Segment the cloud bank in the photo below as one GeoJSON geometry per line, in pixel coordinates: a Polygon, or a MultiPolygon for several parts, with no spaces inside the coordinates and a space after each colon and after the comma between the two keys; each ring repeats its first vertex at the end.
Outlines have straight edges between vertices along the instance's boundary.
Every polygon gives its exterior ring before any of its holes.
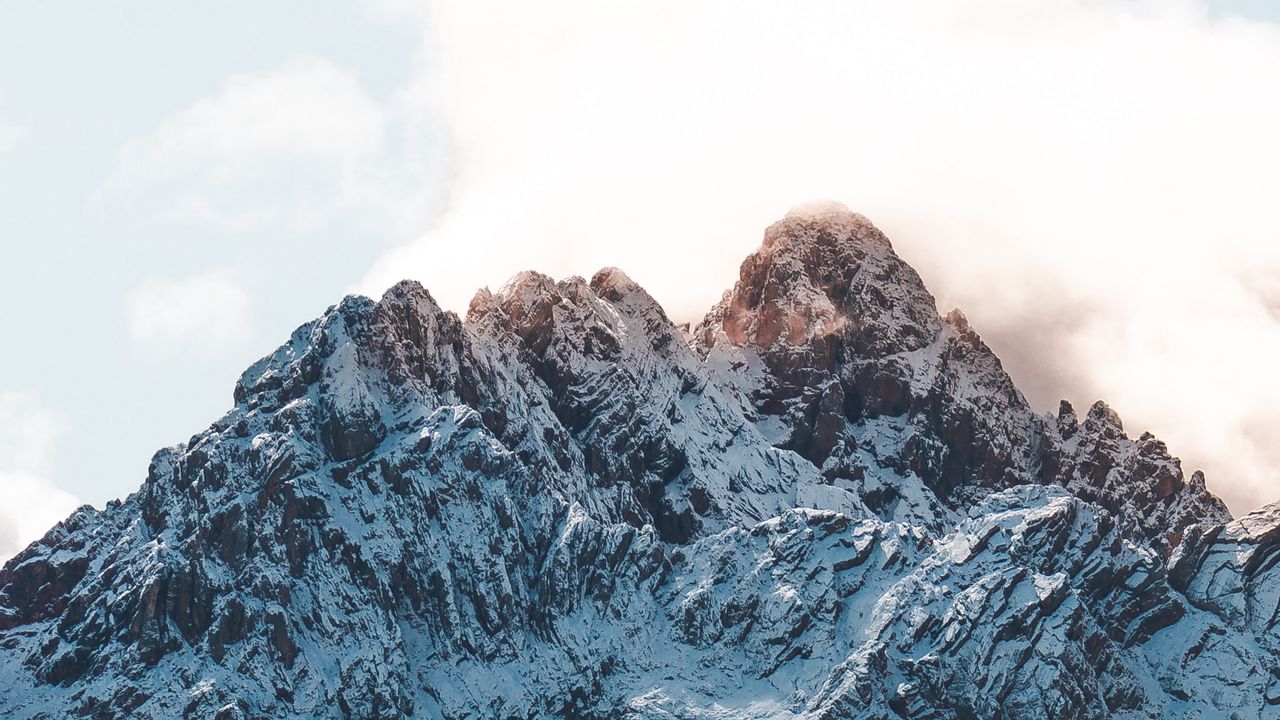
{"type": "Polygon", "coordinates": [[[1036,407],[1047,410],[1062,396],[1083,404],[1103,396],[1124,415],[1131,433],[1154,430],[1240,512],[1280,497],[1280,384],[1271,362],[1280,350],[1280,224],[1273,213],[1280,168],[1280,33],[1272,26],[1231,19],[1213,20],[1199,4],[1017,0],[906,3],[665,1],[606,3],[571,0],[533,5],[448,0],[430,3],[425,44],[436,53],[422,84],[451,134],[453,181],[446,211],[427,234],[383,256],[360,285],[373,294],[402,277],[419,277],[446,306],[462,310],[474,289],[528,267],[563,276],[617,264],[648,288],[679,320],[698,317],[735,278],[737,262],[759,242],[762,228],[796,202],[832,197],[866,214],[886,231],[947,307],[960,305],[1003,358],[1036,407]]]}
{"type": "Polygon", "coordinates": [[[32,395],[15,392],[0,392],[0,494],[5,499],[0,505],[0,562],[4,561],[44,534],[51,527],[71,512],[78,504],[75,497],[58,488],[48,479],[53,459],[54,443],[61,430],[61,424],[56,417],[42,408],[32,395]]]}
{"type": "Polygon", "coordinates": [[[410,120],[424,116],[411,90],[381,102],[369,95],[351,71],[322,59],[299,57],[275,70],[231,76],[219,92],[173,114],[151,132],[128,143],[95,199],[99,206],[122,208],[159,222],[211,225],[233,232],[314,231],[353,218],[386,233],[403,232],[399,223],[422,223],[424,214],[421,148],[428,140],[405,143],[406,134],[423,134],[410,120]]]}

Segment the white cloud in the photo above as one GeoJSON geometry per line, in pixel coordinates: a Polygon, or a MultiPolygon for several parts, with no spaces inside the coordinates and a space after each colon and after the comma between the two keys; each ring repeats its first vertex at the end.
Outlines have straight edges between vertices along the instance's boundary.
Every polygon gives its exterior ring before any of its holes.
{"type": "Polygon", "coordinates": [[[275,230],[315,230],[350,215],[373,220],[381,230],[393,233],[402,217],[422,217],[423,156],[418,148],[400,143],[413,97],[401,92],[383,105],[369,96],[352,73],[324,60],[299,58],[279,70],[231,77],[217,94],[196,103],[162,122],[155,131],[124,146],[115,168],[95,199],[101,206],[134,211],[161,221],[216,225],[234,231],[275,230]]]}
{"type": "Polygon", "coordinates": [[[41,537],[51,527],[70,513],[78,504],[75,497],[55,486],[49,478],[56,438],[63,430],[61,422],[38,404],[35,398],[26,393],[0,392],[0,492],[5,500],[0,505],[0,563],[41,537]]]}
{"type": "Polygon", "coordinates": [[[248,337],[252,318],[250,298],[246,290],[224,270],[213,270],[181,278],[152,278],[145,281],[129,297],[129,318],[132,337],[145,349],[173,354],[191,351],[203,352],[213,348],[227,349],[239,345],[248,337]]]}
{"type": "Polygon", "coordinates": [[[438,52],[423,83],[452,134],[456,175],[446,213],[427,235],[382,257],[361,285],[371,293],[406,275],[420,278],[449,306],[463,310],[473,289],[530,266],[556,274],[587,274],[608,263],[624,267],[681,319],[695,318],[735,279],[737,262],[758,243],[762,228],[796,202],[829,196],[862,211],[883,227],[946,305],[962,305],[1046,410],[1056,394],[1084,402],[1105,396],[1137,432],[1148,427],[1159,434],[1240,511],[1280,496],[1280,375],[1271,366],[1280,349],[1275,293],[1269,307],[1261,300],[1280,265],[1274,193],[1280,178],[1280,32],[1273,26],[1210,18],[1199,4],[1020,0],[906,3],[822,0],[791,3],[653,0],[617,3],[569,0],[520,6],[486,0],[431,2],[426,45],[438,52]]]}

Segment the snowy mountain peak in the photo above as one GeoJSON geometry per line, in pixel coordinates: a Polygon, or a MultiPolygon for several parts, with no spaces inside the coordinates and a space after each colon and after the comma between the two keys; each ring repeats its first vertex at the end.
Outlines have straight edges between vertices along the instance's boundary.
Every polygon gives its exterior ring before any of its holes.
{"type": "Polygon", "coordinates": [[[561,280],[528,271],[474,297],[464,323],[415,282],[399,283],[377,300],[349,296],[243,373],[230,412],[186,442],[157,452],[140,491],[101,510],[82,508],[0,569],[0,715],[7,717],[361,718],[464,717],[654,718],[1277,717],[1280,645],[1280,511],[1273,507],[1234,522],[1198,472],[1185,481],[1179,461],[1151,434],[1129,438],[1114,410],[1097,402],[1081,422],[1065,400],[1055,416],[1035,414],[991,350],[958,309],[940,318],[932,296],[871,222],[833,203],[797,208],[767,230],[761,248],[744,261],[737,284],[687,338],[645,290],[616,268],[561,280]]]}
{"type": "Polygon", "coordinates": [[[1063,440],[1068,440],[1072,438],[1078,430],[1079,426],[1079,422],[1073,406],[1069,401],[1064,399],[1060,401],[1058,412],[1055,420],[1054,420],[1058,434],[1063,440]]]}
{"type": "Polygon", "coordinates": [[[816,200],[798,204],[790,208],[784,217],[819,217],[829,216],[846,217],[856,215],[845,204],[832,200],[816,200]]]}
{"type": "Polygon", "coordinates": [[[816,352],[825,352],[836,335],[852,345],[855,351],[885,355],[931,343],[942,327],[932,298],[913,269],[896,256],[885,236],[863,216],[824,205],[821,212],[806,211],[790,215],[767,228],[762,246],[742,263],[739,279],[730,294],[710,312],[697,333],[705,346],[726,343],[739,346],[804,348],[813,345],[816,352]]]}
{"type": "Polygon", "coordinates": [[[648,294],[622,270],[615,267],[605,267],[594,274],[589,285],[598,293],[619,297],[636,293],[648,294]]]}
{"type": "Polygon", "coordinates": [[[1119,415],[1104,401],[1098,400],[1091,405],[1085,420],[1086,425],[1095,425],[1116,432],[1123,433],[1123,424],[1119,415]]]}

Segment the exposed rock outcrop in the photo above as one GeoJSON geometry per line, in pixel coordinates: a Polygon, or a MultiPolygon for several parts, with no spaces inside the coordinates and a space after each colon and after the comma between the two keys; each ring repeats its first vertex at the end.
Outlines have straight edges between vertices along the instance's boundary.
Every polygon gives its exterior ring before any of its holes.
{"type": "Polygon", "coordinates": [[[732,290],[687,336],[646,292],[618,269],[562,280],[525,272],[496,292],[478,292],[465,320],[441,309],[417,282],[398,283],[379,300],[348,297],[243,373],[230,412],[187,442],[156,453],[140,491],[99,511],[84,507],[0,568],[0,716],[19,718],[187,717],[942,718],[1279,717],[1280,511],[1271,508],[1238,520],[1153,437],[1128,438],[1117,415],[1099,402],[1081,420],[1068,403],[1054,417],[1035,413],[960,311],[941,316],[917,275],[868,220],[834,203],[800,208],[770,228],[732,290]]]}

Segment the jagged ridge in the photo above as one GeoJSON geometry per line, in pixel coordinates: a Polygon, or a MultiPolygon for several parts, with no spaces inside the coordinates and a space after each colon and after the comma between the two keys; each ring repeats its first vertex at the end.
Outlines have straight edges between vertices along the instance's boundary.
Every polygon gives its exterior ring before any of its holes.
{"type": "Polygon", "coordinates": [[[0,569],[0,714],[15,717],[802,717],[1157,717],[1182,714],[1273,716],[1280,697],[1276,666],[1280,508],[1237,520],[1150,435],[1130,439],[1114,412],[1099,402],[1081,423],[1065,402],[1056,417],[1036,415],[959,311],[941,317],[919,278],[868,220],[832,203],[797,210],[769,228],[731,292],[686,336],[651,297],[617,269],[560,281],[525,272],[497,292],[478,292],[465,321],[439,308],[421,285],[401,282],[379,301],[348,297],[243,374],[231,412],[184,444],[158,452],[140,491],[99,511],[84,507],[0,569]]]}

